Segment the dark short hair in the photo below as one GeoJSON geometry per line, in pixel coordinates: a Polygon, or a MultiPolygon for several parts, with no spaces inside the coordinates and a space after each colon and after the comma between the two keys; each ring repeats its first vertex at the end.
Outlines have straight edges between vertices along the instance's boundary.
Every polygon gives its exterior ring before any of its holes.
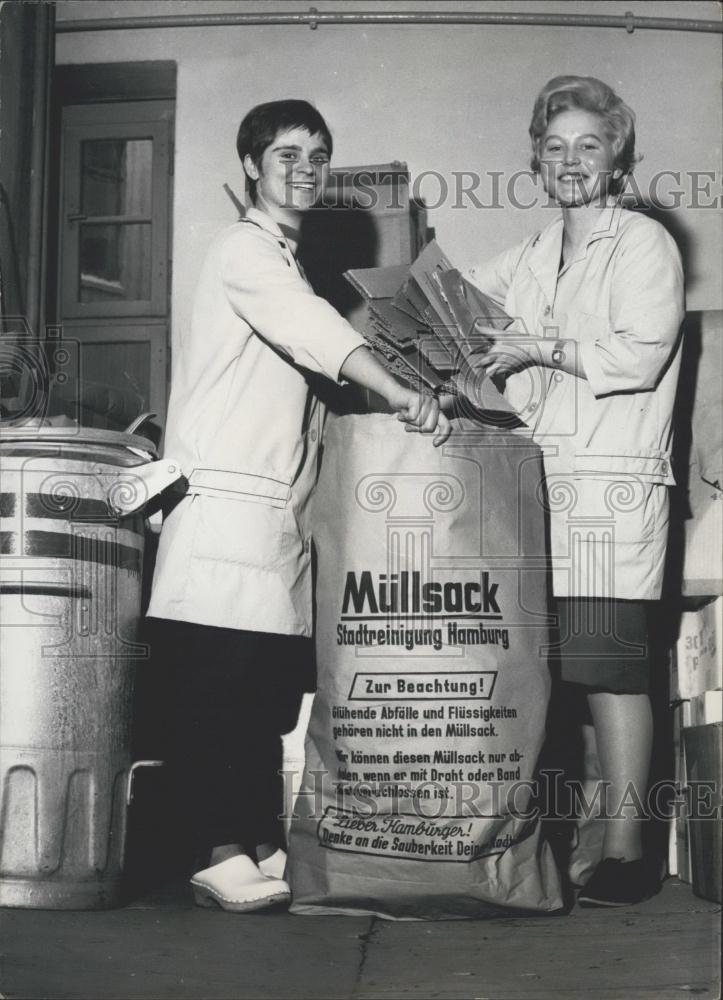
{"type": "MultiPolygon", "coordinates": [[[[286,99],[259,104],[250,110],[243,119],[238,130],[236,144],[237,152],[242,163],[247,154],[258,167],[264,152],[280,133],[296,128],[306,129],[311,135],[322,134],[330,156],[333,150],[333,140],[329,129],[320,112],[305,100],[286,99]]],[[[249,186],[253,196],[255,182],[249,179],[249,186]]]]}
{"type": "Polygon", "coordinates": [[[622,176],[611,183],[611,191],[617,194],[624,186],[626,177],[632,170],[636,161],[635,148],[635,116],[633,111],[608,85],[596,78],[566,75],[553,78],[543,87],[535,102],[529,130],[533,151],[531,166],[536,173],[540,170],[539,154],[541,141],[550,122],[556,115],[564,111],[579,109],[597,114],[600,118],[612,143],[615,156],[615,168],[622,170],[622,176]]]}

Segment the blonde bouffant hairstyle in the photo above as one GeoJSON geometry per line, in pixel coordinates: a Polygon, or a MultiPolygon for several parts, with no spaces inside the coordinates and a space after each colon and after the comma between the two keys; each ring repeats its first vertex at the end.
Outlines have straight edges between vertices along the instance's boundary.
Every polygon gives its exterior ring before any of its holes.
{"type": "Polygon", "coordinates": [[[608,85],[596,78],[569,75],[552,78],[542,89],[535,102],[529,129],[533,151],[531,166],[537,174],[540,170],[540,148],[543,137],[551,120],[561,112],[578,109],[597,114],[601,119],[615,154],[615,168],[621,170],[622,176],[611,182],[611,193],[618,193],[623,187],[636,162],[635,145],[635,116],[633,111],[608,85]]]}

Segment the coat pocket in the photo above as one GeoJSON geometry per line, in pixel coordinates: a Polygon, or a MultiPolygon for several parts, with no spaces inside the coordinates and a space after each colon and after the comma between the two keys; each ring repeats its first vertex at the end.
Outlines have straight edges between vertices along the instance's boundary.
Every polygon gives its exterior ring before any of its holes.
{"type": "Polygon", "coordinates": [[[198,506],[198,522],[193,547],[192,557],[237,565],[243,565],[261,569],[274,569],[280,561],[287,509],[270,504],[225,498],[198,496],[195,501],[198,506]]]}
{"type": "Polygon", "coordinates": [[[592,473],[575,473],[570,481],[575,500],[571,518],[578,521],[577,527],[587,536],[605,537],[614,544],[652,542],[658,533],[667,498],[665,487],[626,473],[613,477],[592,473]]]}
{"type": "Polygon", "coordinates": [[[579,344],[592,343],[609,335],[611,329],[609,317],[573,309],[557,315],[558,331],[560,339],[570,339],[575,341],[579,344]]]}
{"type": "Polygon", "coordinates": [[[195,470],[190,478],[189,493],[196,494],[195,501],[198,506],[198,519],[193,548],[193,557],[262,569],[274,569],[281,561],[284,532],[290,513],[290,486],[282,481],[259,475],[226,472],[219,470],[195,470]]]}

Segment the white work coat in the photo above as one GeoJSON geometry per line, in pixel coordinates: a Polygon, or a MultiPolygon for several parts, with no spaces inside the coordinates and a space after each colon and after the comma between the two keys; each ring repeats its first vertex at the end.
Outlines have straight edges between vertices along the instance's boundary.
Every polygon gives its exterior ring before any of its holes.
{"type": "Polygon", "coordinates": [[[668,487],[674,483],[670,458],[673,408],[680,362],[679,330],[684,311],[683,276],[678,248],[663,227],[644,215],[607,205],[581,256],[560,268],[563,230],[560,218],[532,237],[488,263],[471,269],[468,277],[515,318],[514,328],[534,337],[576,340],[586,379],[536,366],[508,378],[507,395],[543,449],[550,526],[554,594],[561,596],[613,597],[627,599],[657,599],[661,591],[668,527],[668,487]]]}
{"type": "Polygon", "coordinates": [[[152,616],[268,633],[311,635],[312,611],[308,503],[316,478],[324,409],[306,382],[308,370],[337,380],[346,357],[365,341],[326,301],[315,295],[300,270],[281,230],[266,214],[250,208],[245,219],[221,232],[212,245],[201,270],[190,327],[175,352],[164,453],[178,460],[189,483],[187,495],[166,518],[162,528],[148,614],[152,616]]]}

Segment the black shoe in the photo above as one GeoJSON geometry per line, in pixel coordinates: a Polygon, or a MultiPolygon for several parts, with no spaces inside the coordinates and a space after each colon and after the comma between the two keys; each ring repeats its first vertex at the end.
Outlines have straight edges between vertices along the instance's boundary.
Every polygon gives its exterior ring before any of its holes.
{"type": "Polygon", "coordinates": [[[657,887],[647,864],[642,860],[625,861],[618,858],[605,858],[598,865],[578,897],[577,902],[584,907],[617,907],[635,904],[643,901],[654,895],[657,887]]]}

